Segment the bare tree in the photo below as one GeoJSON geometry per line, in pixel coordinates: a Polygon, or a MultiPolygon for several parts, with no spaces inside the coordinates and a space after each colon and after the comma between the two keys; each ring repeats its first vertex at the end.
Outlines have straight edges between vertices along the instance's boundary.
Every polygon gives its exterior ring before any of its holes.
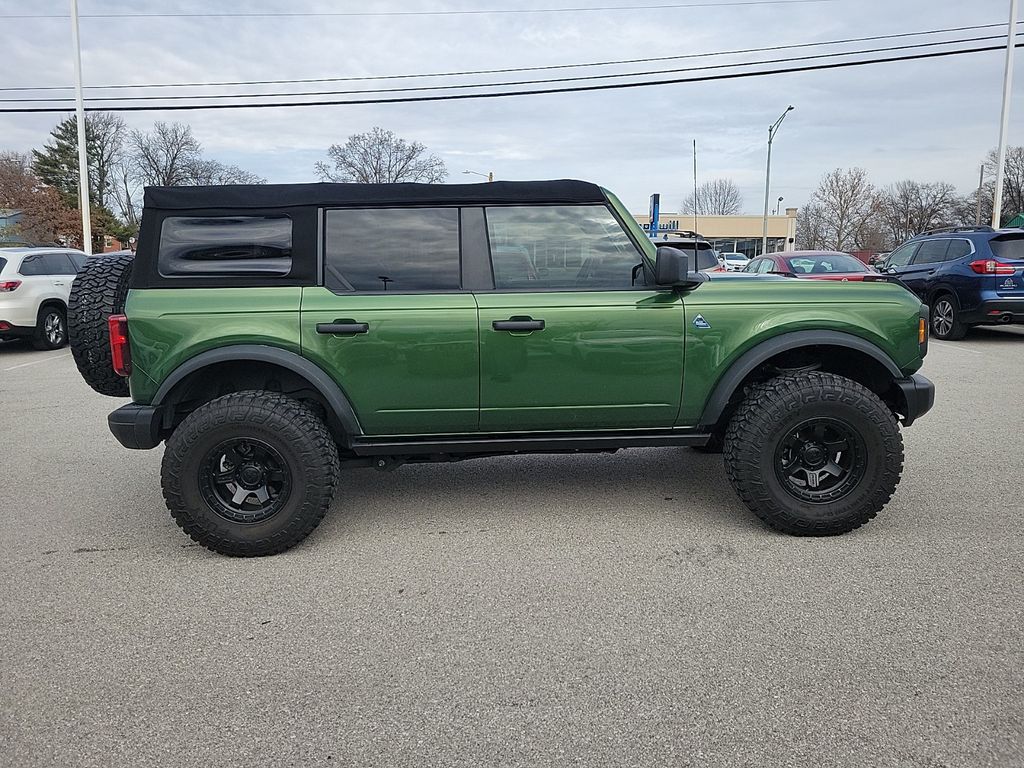
{"type": "Polygon", "coordinates": [[[826,217],[824,209],[820,203],[810,202],[801,208],[797,216],[795,241],[797,249],[806,250],[820,250],[826,248],[826,217]]]}
{"type": "Polygon", "coordinates": [[[87,136],[94,202],[101,207],[109,207],[113,202],[113,188],[116,182],[117,168],[122,159],[127,130],[124,120],[117,114],[106,112],[87,113],[87,128],[91,128],[91,136],[87,136]]]}
{"type": "Polygon", "coordinates": [[[328,157],[333,163],[333,168],[326,162],[317,162],[315,169],[322,181],[370,183],[422,182],[431,183],[442,182],[448,175],[443,159],[428,153],[425,146],[418,142],[409,142],[396,136],[392,131],[374,127],[370,132],[350,136],[344,145],[334,144],[327,150],[328,157]]]}
{"type": "Polygon", "coordinates": [[[190,172],[201,159],[201,146],[192,133],[190,126],[179,123],[167,123],[159,121],[154,124],[153,132],[143,132],[136,129],[130,133],[128,142],[132,155],[132,165],[140,185],[165,186],[177,186],[189,184],[190,172]]]}
{"type": "Polygon", "coordinates": [[[188,173],[188,184],[193,185],[259,184],[267,183],[265,179],[255,174],[233,165],[227,165],[215,160],[198,158],[190,167],[188,173]]]}
{"type": "Polygon", "coordinates": [[[958,217],[957,206],[959,199],[953,185],[946,182],[922,183],[911,180],[904,180],[890,186],[879,192],[876,198],[877,221],[890,249],[925,230],[954,224],[958,217]]]}
{"type": "Polygon", "coordinates": [[[861,168],[852,168],[847,170],[835,169],[824,176],[812,197],[812,202],[820,206],[822,215],[820,232],[823,247],[840,251],[854,250],[861,246],[869,233],[868,223],[875,211],[874,189],[868,179],[867,172],[861,168]]]}
{"type": "Polygon", "coordinates": [[[685,200],[682,206],[682,212],[687,214],[708,215],[736,215],[742,211],[743,203],[742,196],[734,182],[730,179],[715,179],[699,186],[696,191],[696,195],[690,194],[685,200]]]}
{"type": "MultiPolygon", "coordinates": [[[[1001,226],[1005,224],[1017,215],[1024,212],[1024,147],[1012,146],[1007,148],[1004,170],[1004,176],[1001,226]]],[[[986,224],[991,223],[992,205],[991,201],[994,197],[998,154],[994,148],[989,153],[985,162],[985,176],[989,179],[982,189],[990,201],[987,207],[988,215],[981,223],[986,224]]]]}

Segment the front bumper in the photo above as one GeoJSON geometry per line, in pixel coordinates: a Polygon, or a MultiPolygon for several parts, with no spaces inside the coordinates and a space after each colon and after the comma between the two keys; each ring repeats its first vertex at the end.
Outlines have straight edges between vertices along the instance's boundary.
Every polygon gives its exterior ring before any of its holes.
{"type": "Polygon", "coordinates": [[[162,414],[160,409],[156,407],[131,403],[115,410],[108,415],[108,425],[111,432],[121,445],[130,449],[151,449],[159,445],[162,422],[162,414]]]}
{"type": "Polygon", "coordinates": [[[915,420],[929,411],[934,404],[935,386],[930,380],[919,374],[915,374],[906,378],[896,380],[897,392],[897,409],[903,416],[902,422],[904,426],[910,426],[915,420]]]}

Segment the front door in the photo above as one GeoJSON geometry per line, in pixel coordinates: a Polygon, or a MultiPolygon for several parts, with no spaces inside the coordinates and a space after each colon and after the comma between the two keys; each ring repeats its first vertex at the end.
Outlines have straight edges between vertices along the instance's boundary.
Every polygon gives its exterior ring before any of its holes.
{"type": "Polygon", "coordinates": [[[476,304],[472,294],[461,290],[460,259],[460,212],[458,208],[360,209],[326,210],[322,286],[303,289],[301,313],[302,353],[332,376],[351,401],[364,432],[369,435],[395,435],[477,431],[479,402],[479,351],[476,304]]]}
{"type": "Polygon", "coordinates": [[[480,429],[489,432],[544,431],[669,427],[675,423],[681,398],[683,363],[683,304],[677,294],[645,287],[640,253],[608,209],[601,205],[576,206],[494,206],[485,210],[495,290],[475,293],[479,307],[480,361],[480,429]]]}

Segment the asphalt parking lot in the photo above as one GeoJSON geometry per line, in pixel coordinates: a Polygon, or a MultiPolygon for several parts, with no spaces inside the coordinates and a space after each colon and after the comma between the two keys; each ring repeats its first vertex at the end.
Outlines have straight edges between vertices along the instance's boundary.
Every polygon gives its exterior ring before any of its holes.
{"type": "Polygon", "coordinates": [[[904,434],[908,460],[897,496],[877,520],[857,532],[828,540],[798,540],[769,532],[736,500],[717,458],[681,449],[633,450],[609,456],[523,457],[347,473],[330,515],[308,541],[284,555],[258,560],[225,559],[190,543],[170,520],[160,495],[158,451],[123,450],[106,431],[106,414],[120,403],[93,393],[78,377],[68,350],[39,354],[20,344],[0,346],[0,762],[5,766],[613,766],[1024,766],[1024,574],[1022,382],[1024,378],[1024,328],[975,329],[964,343],[933,343],[924,372],[939,388],[935,410],[904,434]]]}

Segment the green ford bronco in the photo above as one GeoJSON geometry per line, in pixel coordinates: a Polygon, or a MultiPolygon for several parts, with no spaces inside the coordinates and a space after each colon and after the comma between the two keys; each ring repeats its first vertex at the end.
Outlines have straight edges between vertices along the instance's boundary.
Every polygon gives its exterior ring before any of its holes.
{"type": "Polygon", "coordinates": [[[280,553],[304,539],[322,520],[346,466],[392,469],[400,464],[525,453],[611,451],[629,447],[680,446],[724,454],[725,471],[742,501],[773,529],[796,535],[829,535],[849,531],[872,519],[894,494],[904,464],[901,430],[931,408],[935,388],[917,372],[927,351],[927,307],[895,281],[848,283],[694,271],[686,250],[654,246],[611,192],[579,180],[448,185],[308,184],[147,189],[137,253],[90,258],[74,284],[68,310],[72,352],[85,380],[100,393],[133,399],[109,415],[110,431],[127,448],[150,449],[165,441],[161,486],[171,514],[188,535],[204,546],[227,555],[254,556],[280,553]]]}

